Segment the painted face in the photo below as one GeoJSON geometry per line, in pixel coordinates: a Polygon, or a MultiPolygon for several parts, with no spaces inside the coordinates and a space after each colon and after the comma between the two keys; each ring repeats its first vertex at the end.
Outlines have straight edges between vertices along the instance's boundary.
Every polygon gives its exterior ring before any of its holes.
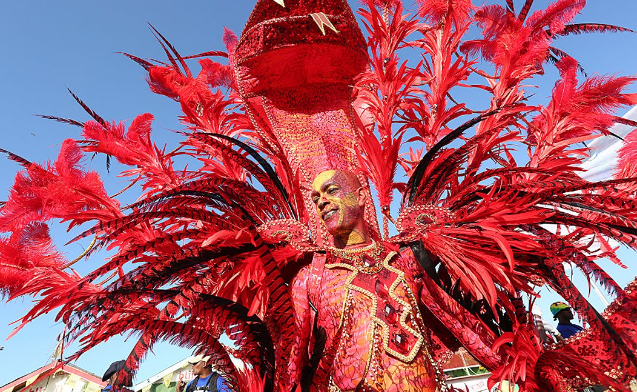
{"type": "Polygon", "coordinates": [[[343,235],[351,232],[358,227],[362,228],[364,226],[363,215],[363,202],[360,196],[360,184],[355,175],[351,173],[334,170],[330,170],[320,173],[313,182],[311,196],[312,200],[316,206],[319,217],[324,222],[329,233],[333,235],[343,235]]]}

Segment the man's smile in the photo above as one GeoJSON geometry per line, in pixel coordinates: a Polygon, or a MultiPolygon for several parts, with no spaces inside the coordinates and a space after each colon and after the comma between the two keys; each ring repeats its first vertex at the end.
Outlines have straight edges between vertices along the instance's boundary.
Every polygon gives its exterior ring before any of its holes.
{"type": "Polygon", "coordinates": [[[334,208],[323,212],[322,217],[323,221],[325,221],[337,213],[338,209],[339,208],[334,208]]]}

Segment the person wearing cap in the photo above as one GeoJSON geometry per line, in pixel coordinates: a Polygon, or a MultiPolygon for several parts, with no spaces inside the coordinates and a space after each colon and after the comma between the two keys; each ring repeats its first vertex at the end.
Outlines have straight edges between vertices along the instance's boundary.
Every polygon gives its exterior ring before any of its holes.
{"type": "MultiPolygon", "coordinates": [[[[563,302],[559,301],[550,305],[550,309],[554,319],[558,320],[557,329],[564,339],[568,338],[583,330],[581,326],[571,323],[571,321],[574,317],[571,306],[563,302]]],[[[592,385],[581,390],[585,392],[600,392],[607,391],[607,388],[601,385],[592,385]]]]}
{"type": "Polygon", "coordinates": [[[210,356],[197,355],[188,358],[187,361],[192,366],[192,370],[195,377],[194,379],[190,381],[184,389],[185,381],[179,381],[176,388],[177,392],[231,392],[230,388],[226,385],[224,378],[212,370],[212,366],[209,362],[210,356]]]}
{"type": "Polygon", "coordinates": [[[124,368],[125,363],[124,359],[119,361],[116,361],[110,364],[110,365],[102,377],[102,381],[109,381],[106,387],[102,389],[102,392],[127,391],[129,389],[121,388],[114,388],[114,384],[118,376],[118,372],[124,368]]]}
{"type": "Polygon", "coordinates": [[[558,320],[557,330],[558,330],[564,339],[566,339],[575,334],[583,330],[581,326],[571,323],[571,321],[574,317],[571,307],[567,304],[563,302],[556,302],[550,305],[550,310],[553,315],[554,319],[558,320]]]}

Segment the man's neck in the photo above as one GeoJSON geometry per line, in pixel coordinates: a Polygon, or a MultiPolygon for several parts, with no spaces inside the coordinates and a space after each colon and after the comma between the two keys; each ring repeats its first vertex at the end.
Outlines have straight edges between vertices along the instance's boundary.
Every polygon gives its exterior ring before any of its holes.
{"type": "Polygon", "coordinates": [[[358,247],[367,245],[371,243],[371,240],[367,232],[355,229],[345,234],[341,235],[334,235],[334,247],[341,249],[352,247],[358,247]]]}
{"type": "Polygon", "coordinates": [[[209,369],[206,369],[204,372],[203,370],[199,376],[200,379],[209,377],[213,372],[209,369]]]}

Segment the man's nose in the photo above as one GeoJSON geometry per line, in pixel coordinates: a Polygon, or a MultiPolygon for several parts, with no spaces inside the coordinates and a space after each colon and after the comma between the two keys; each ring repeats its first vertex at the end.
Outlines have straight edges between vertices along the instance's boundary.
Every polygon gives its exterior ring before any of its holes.
{"type": "Polygon", "coordinates": [[[324,208],[329,202],[324,196],[321,196],[317,204],[318,209],[320,210],[324,208]]]}

